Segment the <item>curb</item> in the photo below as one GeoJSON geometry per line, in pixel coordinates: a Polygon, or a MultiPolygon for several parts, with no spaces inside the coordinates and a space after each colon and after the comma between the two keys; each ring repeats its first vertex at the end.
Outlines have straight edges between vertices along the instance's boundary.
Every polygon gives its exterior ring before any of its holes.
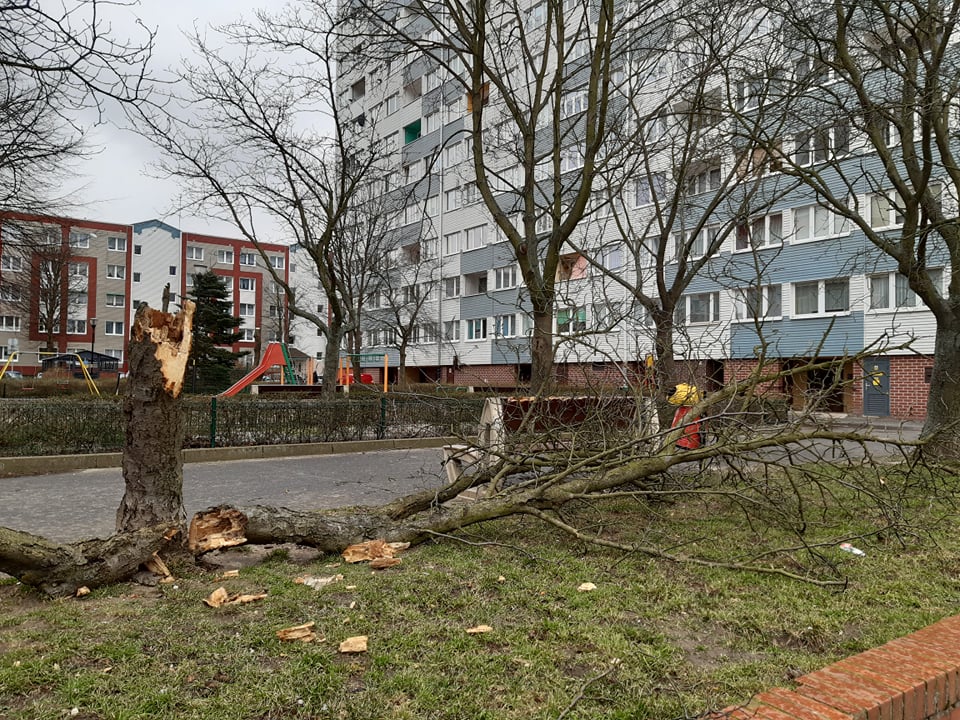
{"type": "MultiPolygon", "coordinates": [[[[334,442],[211,448],[189,448],[182,451],[183,463],[217,462],[290,457],[297,457],[412,449],[438,448],[459,440],[452,437],[345,441],[334,442]]],[[[121,468],[122,452],[110,453],[12,457],[0,458],[0,478],[53,474],[92,469],[121,468]]]]}

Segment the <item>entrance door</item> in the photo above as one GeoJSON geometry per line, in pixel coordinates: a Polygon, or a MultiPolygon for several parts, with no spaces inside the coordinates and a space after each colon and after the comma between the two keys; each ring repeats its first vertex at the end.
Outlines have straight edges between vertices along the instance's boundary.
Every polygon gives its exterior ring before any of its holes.
{"type": "Polygon", "coordinates": [[[890,412],[890,379],[889,375],[890,363],[889,358],[867,358],[864,364],[864,415],[877,416],[888,416],[890,412]]]}

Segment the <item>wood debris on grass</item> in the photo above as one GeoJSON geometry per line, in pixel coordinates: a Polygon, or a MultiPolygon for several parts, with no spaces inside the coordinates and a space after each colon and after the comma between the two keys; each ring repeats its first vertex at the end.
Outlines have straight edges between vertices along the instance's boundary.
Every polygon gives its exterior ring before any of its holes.
{"type": "Polygon", "coordinates": [[[216,608],[227,605],[251,603],[263,599],[267,597],[267,593],[248,594],[237,593],[230,595],[225,588],[221,586],[202,601],[212,608],[216,608]]]}
{"type": "Polygon", "coordinates": [[[578,592],[589,592],[597,589],[597,587],[594,583],[590,582],[584,582],[577,588],[578,592]]]}
{"type": "Polygon", "coordinates": [[[339,646],[339,652],[343,654],[354,654],[367,652],[368,646],[368,636],[356,636],[348,638],[341,642],[339,646]]]}
{"type": "Polygon", "coordinates": [[[492,632],[493,628],[488,625],[482,624],[474,627],[468,628],[466,631],[467,634],[480,634],[492,632]]]}
{"type": "Polygon", "coordinates": [[[351,563],[369,562],[381,558],[393,558],[398,554],[409,547],[411,543],[388,543],[382,539],[377,539],[348,546],[343,552],[342,555],[346,562],[351,563]]]}
{"type": "Polygon", "coordinates": [[[314,630],[315,622],[311,621],[303,624],[286,628],[276,631],[276,634],[279,639],[285,641],[297,641],[307,643],[317,640],[317,636],[314,630]]]}
{"type": "Polygon", "coordinates": [[[385,557],[383,558],[375,558],[368,564],[372,569],[377,570],[384,569],[398,565],[399,565],[403,562],[400,558],[385,557]]]}
{"type": "Polygon", "coordinates": [[[326,586],[343,580],[344,576],[341,574],[330,576],[299,576],[293,581],[297,584],[305,585],[315,590],[319,590],[326,586]]]}

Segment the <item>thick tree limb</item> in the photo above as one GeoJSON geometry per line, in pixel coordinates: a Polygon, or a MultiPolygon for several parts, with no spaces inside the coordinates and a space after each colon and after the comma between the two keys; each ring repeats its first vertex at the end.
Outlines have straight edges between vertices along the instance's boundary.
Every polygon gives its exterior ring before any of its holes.
{"type": "Polygon", "coordinates": [[[155,553],[167,547],[178,530],[167,525],[157,525],[132,532],[115,534],[105,539],[93,539],[70,544],[58,544],[39,536],[6,528],[0,528],[0,570],[17,578],[24,584],[35,587],[51,596],[72,596],[82,586],[93,588],[127,579],[155,553]]]}

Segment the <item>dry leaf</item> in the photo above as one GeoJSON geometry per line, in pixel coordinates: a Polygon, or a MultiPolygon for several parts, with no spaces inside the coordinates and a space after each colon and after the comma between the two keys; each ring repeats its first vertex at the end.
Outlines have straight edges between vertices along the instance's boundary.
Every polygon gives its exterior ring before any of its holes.
{"type": "Polygon", "coordinates": [[[492,632],[493,628],[488,625],[480,625],[473,627],[466,630],[466,634],[478,634],[492,632]]]}
{"type": "Polygon", "coordinates": [[[578,592],[587,592],[592,591],[597,589],[597,587],[594,583],[586,582],[577,587],[578,592]]]}
{"type": "Polygon", "coordinates": [[[86,586],[82,586],[77,589],[75,595],[77,597],[82,597],[91,593],[90,589],[86,586]]]}
{"type": "Polygon", "coordinates": [[[344,654],[353,653],[362,653],[367,651],[368,636],[354,636],[347,639],[340,643],[339,648],[339,652],[344,654]]]}
{"type": "Polygon", "coordinates": [[[322,576],[318,577],[312,576],[303,576],[295,578],[294,582],[298,584],[302,584],[312,588],[315,590],[319,590],[327,585],[337,582],[343,579],[343,574],[338,574],[333,576],[322,576]]]}
{"type": "Polygon", "coordinates": [[[398,558],[391,558],[386,557],[382,558],[376,558],[370,562],[370,567],[375,570],[379,569],[383,569],[398,565],[402,563],[402,560],[398,558]]]}
{"type": "Polygon", "coordinates": [[[221,607],[225,603],[229,596],[227,590],[221,586],[211,593],[203,602],[209,606],[215,608],[221,607]]]}
{"type": "Polygon", "coordinates": [[[300,641],[306,643],[314,641],[317,636],[313,629],[316,623],[312,621],[304,624],[279,630],[275,633],[280,640],[289,641],[300,641]]]}

